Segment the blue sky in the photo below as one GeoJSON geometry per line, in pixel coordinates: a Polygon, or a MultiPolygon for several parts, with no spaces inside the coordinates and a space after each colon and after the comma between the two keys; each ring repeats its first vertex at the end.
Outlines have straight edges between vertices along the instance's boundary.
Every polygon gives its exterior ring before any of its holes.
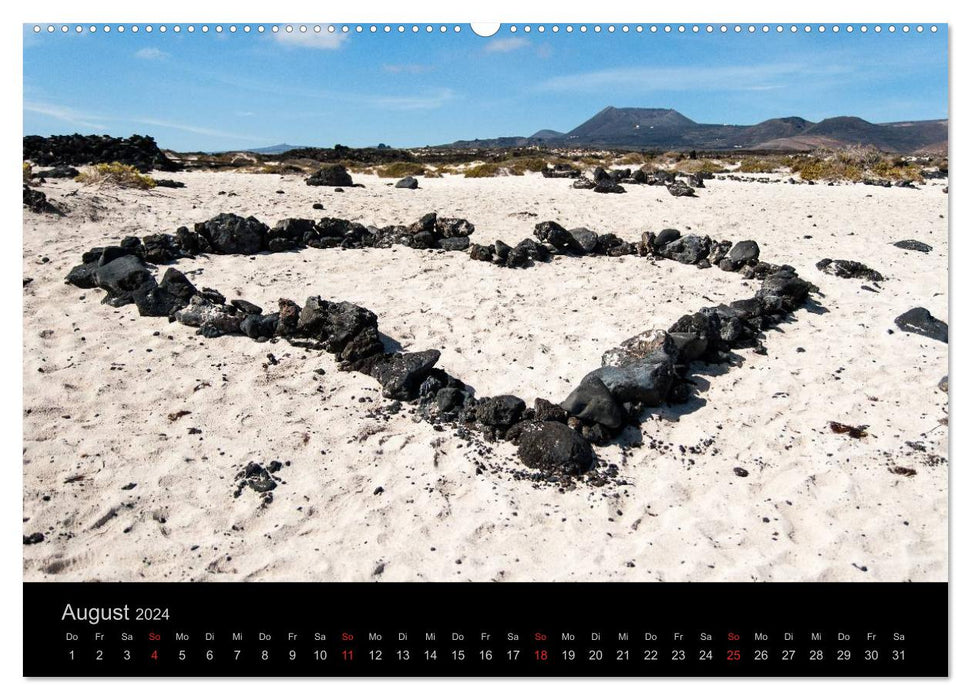
{"type": "Polygon", "coordinates": [[[936,33],[898,32],[752,33],[588,33],[501,31],[488,39],[474,35],[466,25],[460,33],[327,34],[273,33],[158,32],[34,33],[29,25],[24,28],[24,134],[67,133],[152,134],[163,147],[179,150],[214,150],[265,146],[283,142],[299,145],[369,145],[418,146],[464,139],[531,134],[545,127],[567,132],[606,106],[674,108],[698,122],[752,124],[772,117],[799,116],[815,121],[831,116],[852,115],[876,122],[947,117],[947,32],[943,24],[936,33]]]}

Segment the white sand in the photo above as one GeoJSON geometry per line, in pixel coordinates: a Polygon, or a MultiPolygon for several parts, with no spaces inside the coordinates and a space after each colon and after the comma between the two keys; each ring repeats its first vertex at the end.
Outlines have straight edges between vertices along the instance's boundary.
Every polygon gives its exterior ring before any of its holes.
{"type": "MultiPolygon", "coordinates": [[[[936,385],[947,370],[946,345],[892,329],[894,317],[916,305],[947,321],[947,199],[939,182],[918,189],[711,182],[697,199],[673,198],[662,188],[632,186],[621,196],[570,190],[568,181],[528,177],[422,179],[420,191],[396,190],[375,177],[355,177],[367,187],[340,192],[307,186],[296,176],[182,173],[185,190],[98,191],[69,182],[48,183],[42,191],[73,209],[64,220],[25,212],[24,276],[34,279],[24,290],[24,533],[44,532],[46,541],[23,548],[25,580],[419,580],[872,581],[947,579],[947,461],[947,397],[936,385]],[[664,409],[641,426],[646,444],[623,457],[618,447],[597,448],[631,484],[562,492],[488,472],[479,474],[467,442],[402,412],[386,421],[366,415],[385,402],[375,381],[357,373],[340,373],[329,354],[233,336],[204,341],[188,327],[99,304],[104,292],[67,286],[62,279],[86,249],[132,235],[168,233],[221,212],[253,215],[271,225],[279,218],[337,216],[377,225],[410,223],[429,210],[475,223],[474,242],[519,242],[543,219],[637,240],[641,231],[673,227],[722,239],[759,241],[765,261],[790,264],[821,289],[824,314],[798,310],[795,320],[766,335],[767,356],[741,350],[744,366],[708,374],[691,412],[664,409]],[[250,491],[231,496],[239,464],[291,460],[268,508],[250,491]],[[858,259],[888,277],[878,294],[814,269],[821,257],[858,259]],[[830,432],[829,421],[869,426],[869,436],[859,440],[830,432]],[[929,254],[899,250],[890,243],[914,237],[935,247],[929,254]],[[912,478],[889,472],[897,466],[917,470],[912,478]],[[192,411],[174,422],[167,415],[192,411]]],[[[642,330],[665,326],[705,305],[751,296],[758,286],[734,274],[636,258],[560,260],[526,270],[507,270],[452,254],[396,248],[389,250],[314,250],[263,256],[217,256],[178,263],[194,282],[275,310],[277,298],[349,300],[376,311],[382,331],[410,350],[442,349],[440,366],[475,387],[479,396],[505,392],[560,401],[608,348],[642,330]]],[[[518,468],[512,444],[498,443],[487,463],[518,468]]]]}

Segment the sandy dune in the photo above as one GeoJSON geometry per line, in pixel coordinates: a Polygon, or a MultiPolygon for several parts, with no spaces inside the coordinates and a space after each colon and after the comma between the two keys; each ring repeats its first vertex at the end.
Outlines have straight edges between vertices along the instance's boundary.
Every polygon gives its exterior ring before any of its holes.
{"type": "MultiPolygon", "coordinates": [[[[41,531],[46,540],[23,548],[26,580],[590,580],[711,581],[946,580],[947,573],[947,396],[937,385],[948,370],[947,345],[894,329],[893,318],[916,305],[947,321],[948,227],[943,182],[913,190],[855,185],[827,187],[711,181],[696,199],[672,198],[663,188],[631,186],[623,196],[571,190],[567,181],[527,177],[422,179],[419,191],[395,189],[376,177],[356,176],[365,189],[308,188],[298,176],[180,173],[186,189],[139,192],[82,188],[72,182],[51,182],[40,189],[71,210],[64,219],[24,212],[24,296],[24,535],[41,531]],[[704,373],[699,397],[684,407],[662,409],[641,426],[644,446],[598,448],[629,484],[564,491],[514,479],[503,470],[520,466],[510,443],[494,444],[488,453],[403,411],[387,417],[376,381],[359,374],[338,372],[331,355],[278,343],[259,344],[241,336],[204,340],[191,328],[100,304],[103,292],[64,285],[64,276],[86,249],[132,235],[167,233],[226,211],[272,223],[281,218],[333,216],[379,225],[411,222],[430,210],[474,222],[473,242],[515,244],[546,219],[637,240],[642,231],[670,227],[723,239],[759,241],[764,261],[790,264],[821,289],[816,312],[805,309],[766,337],[767,356],[741,350],[743,366],[704,373]],[[269,507],[250,491],[233,498],[235,473],[250,461],[288,460],[269,507]],[[814,269],[821,257],[859,260],[888,277],[877,293],[814,269]],[[870,426],[863,440],[831,432],[829,421],[870,426]],[[934,246],[929,254],[901,250],[890,244],[909,237],[934,246]],[[889,471],[897,466],[917,471],[910,477],[889,471]]],[[[480,396],[507,392],[561,401],[606,350],[639,331],[667,327],[685,312],[751,295],[758,285],[733,273],[637,258],[577,258],[515,271],[472,261],[463,254],[396,249],[308,250],[274,255],[202,257],[176,265],[195,282],[273,309],[278,298],[348,300],[376,311],[382,331],[409,350],[441,349],[440,366],[475,387],[480,396]]]]}

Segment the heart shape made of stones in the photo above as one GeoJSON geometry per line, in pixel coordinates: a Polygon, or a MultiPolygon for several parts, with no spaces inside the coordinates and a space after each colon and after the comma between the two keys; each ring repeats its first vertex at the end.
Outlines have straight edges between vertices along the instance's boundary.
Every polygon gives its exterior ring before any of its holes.
{"type": "Polygon", "coordinates": [[[519,457],[537,478],[559,481],[595,473],[602,465],[591,444],[607,444],[647,409],[666,403],[684,403],[691,397],[690,364],[696,361],[730,363],[733,350],[746,347],[765,353],[761,332],[782,322],[807,301],[816,287],[799,277],[792,267],[759,261],[760,249],[755,241],[720,241],[671,229],[644,233],[637,244],[584,228],[566,229],[552,220],[536,224],[533,237],[511,246],[499,240],[487,246],[470,242],[475,226],[464,219],[439,217],[431,212],[409,226],[370,227],[343,219],[283,219],[272,228],[252,217],[222,214],[171,234],[126,237],[117,245],[90,249],[65,280],[81,288],[102,288],[107,294],[103,302],[115,306],[135,304],[141,316],[163,316],[195,328],[201,336],[245,335],[257,342],[280,337],[294,344],[326,350],[335,356],[342,370],[362,372],[380,382],[383,396],[394,401],[416,403],[422,418],[464,429],[473,426],[491,439],[506,439],[517,445],[519,457]],[[247,300],[228,300],[216,290],[196,287],[174,266],[157,282],[149,267],[199,255],[274,253],[303,248],[386,248],[394,245],[467,253],[470,259],[518,269],[551,262],[564,256],[639,257],[664,258],[703,269],[715,266],[762,282],[755,296],[685,314],[668,329],[648,329],[603,354],[602,366],[589,372],[560,405],[540,398],[530,408],[516,395],[479,397],[462,381],[437,367],[440,351],[387,352],[373,311],[345,301],[333,302],[311,295],[302,306],[289,299],[279,299],[278,309],[269,313],[247,300]]]}

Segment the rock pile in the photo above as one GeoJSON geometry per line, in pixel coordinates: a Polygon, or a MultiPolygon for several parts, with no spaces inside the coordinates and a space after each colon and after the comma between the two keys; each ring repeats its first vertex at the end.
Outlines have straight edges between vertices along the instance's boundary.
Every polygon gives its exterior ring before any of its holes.
{"type": "Polygon", "coordinates": [[[306,180],[306,184],[313,186],[318,186],[341,187],[353,186],[353,182],[351,177],[344,166],[337,164],[328,164],[321,167],[309,177],[306,180]]]}
{"type": "MultiPolygon", "coordinates": [[[[181,170],[180,166],[171,160],[160,150],[153,137],[134,135],[128,138],[118,138],[106,136],[75,134],[49,137],[33,136],[23,136],[23,158],[41,166],[66,166],[117,162],[133,166],[143,172],[154,170],[169,171],[181,170]]],[[[47,175],[47,177],[63,177],[66,175],[47,175]]]]}
{"type": "Polygon", "coordinates": [[[567,164],[557,164],[551,167],[544,167],[541,172],[544,178],[577,178],[581,175],[581,171],[567,164]]]}
{"type": "Polygon", "coordinates": [[[597,167],[592,172],[590,177],[581,176],[579,170],[572,186],[575,189],[589,189],[599,193],[625,193],[624,185],[640,185],[665,186],[673,196],[694,196],[694,188],[705,188],[704,179],[712,177],[705,174],[688,174],[671,172],[659,169],[652,172],[641,170],[621,169],[607,170],[602,167],[597,167]],[[680,181],[677,177],[684,178],[680,181]]]}
{"type": "Polygon", "coordinates": [[[34,177],[42,180],[45,179],[50,179],[73,178],[79,175],[80,173],[76,168],[69,166],[58,166],[50,169],[39,171],[34,173],[34,177]]]}

